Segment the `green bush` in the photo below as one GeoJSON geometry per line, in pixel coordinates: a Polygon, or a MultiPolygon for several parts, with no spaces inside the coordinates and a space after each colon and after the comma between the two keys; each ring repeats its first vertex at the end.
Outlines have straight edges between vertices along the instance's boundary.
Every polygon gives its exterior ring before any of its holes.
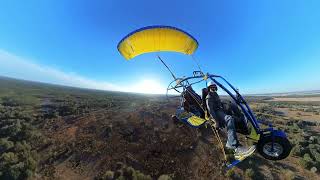
{"type": "Polygon", "coordinates": [[[292,154],[296,156],[302,156],[302,152],[303,150],[302,149],[303,147],[299,145],[295,145],[297,146],[294,146],[292,150],[292,154]]]}
{"type": "Polygon", "coordinates": [[[13,147],[14,147],[14,143],[11,141],[10,141],[6,138],[1,138],[0,141],[0,154],[4,152],[5,152],[13,147]]]}
{"type": "Polygon", "coordinates": [[[319,149],[310,149],[310,152],[314,160],[314,165],[318,167],[319,169],[320,167],[320,155],[319,151],[318,153],[319,149]]]}
{"type": "Polygon", "coordinates": [[[135,171],[132,167],[127,167],[123,169],[123,175],[124,177],[129,179],[130,178],[134,175],[135,171]]]}
{"type": "Polygon", "coordinates": [[[120,176],[115,179],[117,180],[127,180],[124,176],[120,176]]]}
{"type": "Polygon", "coordinates": [[[112,180],[114,177],[114,172],[112,171],[106,171],[106,172],[102,177],[103,180],[112,180]]]}
{"type": "MultiPolygon", "coordinates": [[[[150,180],[152,179],[150,175],[146,175],[139,171],[129,166],[129,167],[120,162],[117,162],[116,165],[116,171],[107,171],[103,174],[96,177],[96,179],[107,180],[115,179],[120,180],[129,180],[127,179],[136,180],[150,180]]],[[[167,179],[163,179],[161,180],[165,180],[167,179]]],[[[168,178],[167,180],[169,180],[168,178]]]]}
{"type": "Polygon", "coordinates": [[[3,97],[1,98],[2,102],[2,105],[5,106],[13,107],[14,106],[18,106],[19,105],[19,101],[15,98],[11,97],[3,97]]]}
{"type": "Polygon", "coordinates": [[[151,176],[150,175],[146,175],[140,172],[141,171],[136,171],[136,175],[135,173],[136,177],[135,175],[134,179],[139,180],[152,180],[151,176]]]}
{"type": "Polygon", "coordinates": [[[313,112],[315,110],[311,107],[309,108],[304,109],[304,112],[313,112]]]}
{"type": "Polygon", "coordinates": [[[4,178],[4,179],[8,178],[9,179],[24,179],[28,177],[33,176],[32,175],[36,168],[37,163],[35,159],[32,156],[31,148],[25,141],[23,142],[16,142],[18,143],[14,146],[14,150],[13,152],[3,153],[0,158],[0,171],[2,175],[0,179],[4,178]]]}
{"type": "Polygon", "coordinates": [[[12,152],[8,152],[10,153],[3,153],[0,158],[0,171],[2,175],[0,178],[7,179],[18,179],[20,175],[19,166],[21,166],[21,164],[19,164],[19,159],[17,155],[12,152]]]}
{"type": "Polygon", "coordinates": [[[299,162],[300,164],[300,165],[306,169],[310,169],[314,164],[314,163],[310,155],[311,154],[306,153],[306,155],[305,153],[302,160],[301,158],[299,162]]]}
{"type": "Polygon", "coordinates": [[[311,154],[306,153],[305,155],[304,153],[303,159],[306,161],[312,161],[312,159],[310,155],[311,154]]]}
{"type": "MultiPolygon", "coordinates": [[[[42,136],[31,124],[33,120],[32,116],[29,111],[19,106],[17,107],[7,107],[1,106],[0,109],[0,173],[0,179],[26,179],[32,176],[36,168],[37,164],[37,155],[33,151],[31,145],[37,141],[37,139],[41,139],[42,136]]],[[[39,147],[38,145],[33,147],[39,147]]]]}
{"type": "Polygon", "coordinates": [[[315,149],[320,152],[320,144],[315,144],[311,143],[310,145],[309,143],[307,147],[310,149],[315,149]]]}
{"type": "Polygon", "coordinates": [[[169,175],[162,175],[157,179],[160,180],[172,180],[171,176],[169,175]]]}

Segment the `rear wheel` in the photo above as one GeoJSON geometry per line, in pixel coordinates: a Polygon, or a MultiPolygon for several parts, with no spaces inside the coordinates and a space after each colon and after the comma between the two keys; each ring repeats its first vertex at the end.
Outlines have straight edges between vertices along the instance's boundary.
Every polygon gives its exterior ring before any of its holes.
{"type": "Polygon", "coordinates": [[[292,147],[290,143],[287,138],[276,136],[275,136],[273,141],[271,135],[263,137],[259,142],[258,141],[257,148],[258,152],[265,158],[267,159],[274,160],[278,160],[285,159],[290,154],[292,147]]]}

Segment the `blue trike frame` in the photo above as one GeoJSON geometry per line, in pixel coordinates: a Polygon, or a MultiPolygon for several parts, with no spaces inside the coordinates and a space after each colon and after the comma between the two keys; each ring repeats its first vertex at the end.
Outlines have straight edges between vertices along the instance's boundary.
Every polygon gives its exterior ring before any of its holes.
{"type": "MultiPolygon", "coordinates": [[[[274,141],[275,137],[279,137],[288,138],[287,137],[284,131],[274,129],[272,123],[266,123],[262,121],[258,121],[253,112],[246,101],[236,88],[223,77],[218,75],[210,74],[209,73],[205,74],[203,72],[199,71],[194,71],[193,76],[180,78],[177,78],[168,85],[167,92],[167,94],[169,90],[174,90],[178,92],[178,93],[182,93],[177,89],[183,88],[183,91],[185,91],[187,87],[201,82],[206,80],[210,80],[214,82],[230,96],[236,104],[240,107],[246,118],[252,125],[256,134],[260,135],[260,136],[256,143],[259,143],[260,139],[264,136],[268,136],[267,135],[272,137],[272,145],[271,149],[273,152],[274,148],[274,141]],[[234,95],[230,90],[216,79],[220,79],[230,87],[235,93],[234,95]],[[268,126],[268,128],[262,129],[259,124],[264,124],[268,126]],[[193,83],[189,83],[189,80],[197,80],[195,79],[199,79],[199,80],[193,83]],[[174,83],[177,85],[173,86],[173,84],[174,83]]],[[[226,166],[230,168],[241,162],[240,160],[237,160],[226,166]]],[[[195,126],[190,126],[193,127],[195,126]]]]}

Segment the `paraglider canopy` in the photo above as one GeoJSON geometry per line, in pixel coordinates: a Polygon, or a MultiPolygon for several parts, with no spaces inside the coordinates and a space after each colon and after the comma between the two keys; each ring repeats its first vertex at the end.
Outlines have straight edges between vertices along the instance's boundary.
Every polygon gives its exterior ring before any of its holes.
{"type": "Polygon", "coordinates": [[[168,26],[149,26],[136,30],[124,37],[119,43],[117,47],[122,56],[127,60],[129,60],[139,55],[146,53],[152,52],[169,51],[178,52],[189,55],[192,55],[198,47],[198,43],[196,39],[188,33],[184,31],[174,27],[168,26]]]}

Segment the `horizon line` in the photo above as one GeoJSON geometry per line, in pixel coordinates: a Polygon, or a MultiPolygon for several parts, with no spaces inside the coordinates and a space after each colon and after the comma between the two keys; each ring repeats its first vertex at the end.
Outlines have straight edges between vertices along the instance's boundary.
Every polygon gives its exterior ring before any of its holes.
{"type": "MultiPolygon", "coordinates": [[[[3,79],[9,79],[19,81],[24,81],[34,83],[44,84],[49,85],[68,88],[73,88],[85,90],[91,90],[109,92],[117,92],[133,94],[156,95],[166,95],[166,93],[161,94],[157,94],[138,92],[132,92],[115,90],[109,89],[111,90],[102,89],[81,87],[65,85],[54,83],[39,81],[12,77],[0,75],[0,80],[3,79]]],[[[244,96],[276,96],[295,95],[300,95],[304,93],[310,93],[314,92],[316,94],[320,94],[320,89],[313,89],[315,90],[311,90],[293,91],[284,92],[266,93],[257,93],[241,94],[244,96]]],[[[167,95],[171,95],[173,94],[169,94],[167,95]]]]}

